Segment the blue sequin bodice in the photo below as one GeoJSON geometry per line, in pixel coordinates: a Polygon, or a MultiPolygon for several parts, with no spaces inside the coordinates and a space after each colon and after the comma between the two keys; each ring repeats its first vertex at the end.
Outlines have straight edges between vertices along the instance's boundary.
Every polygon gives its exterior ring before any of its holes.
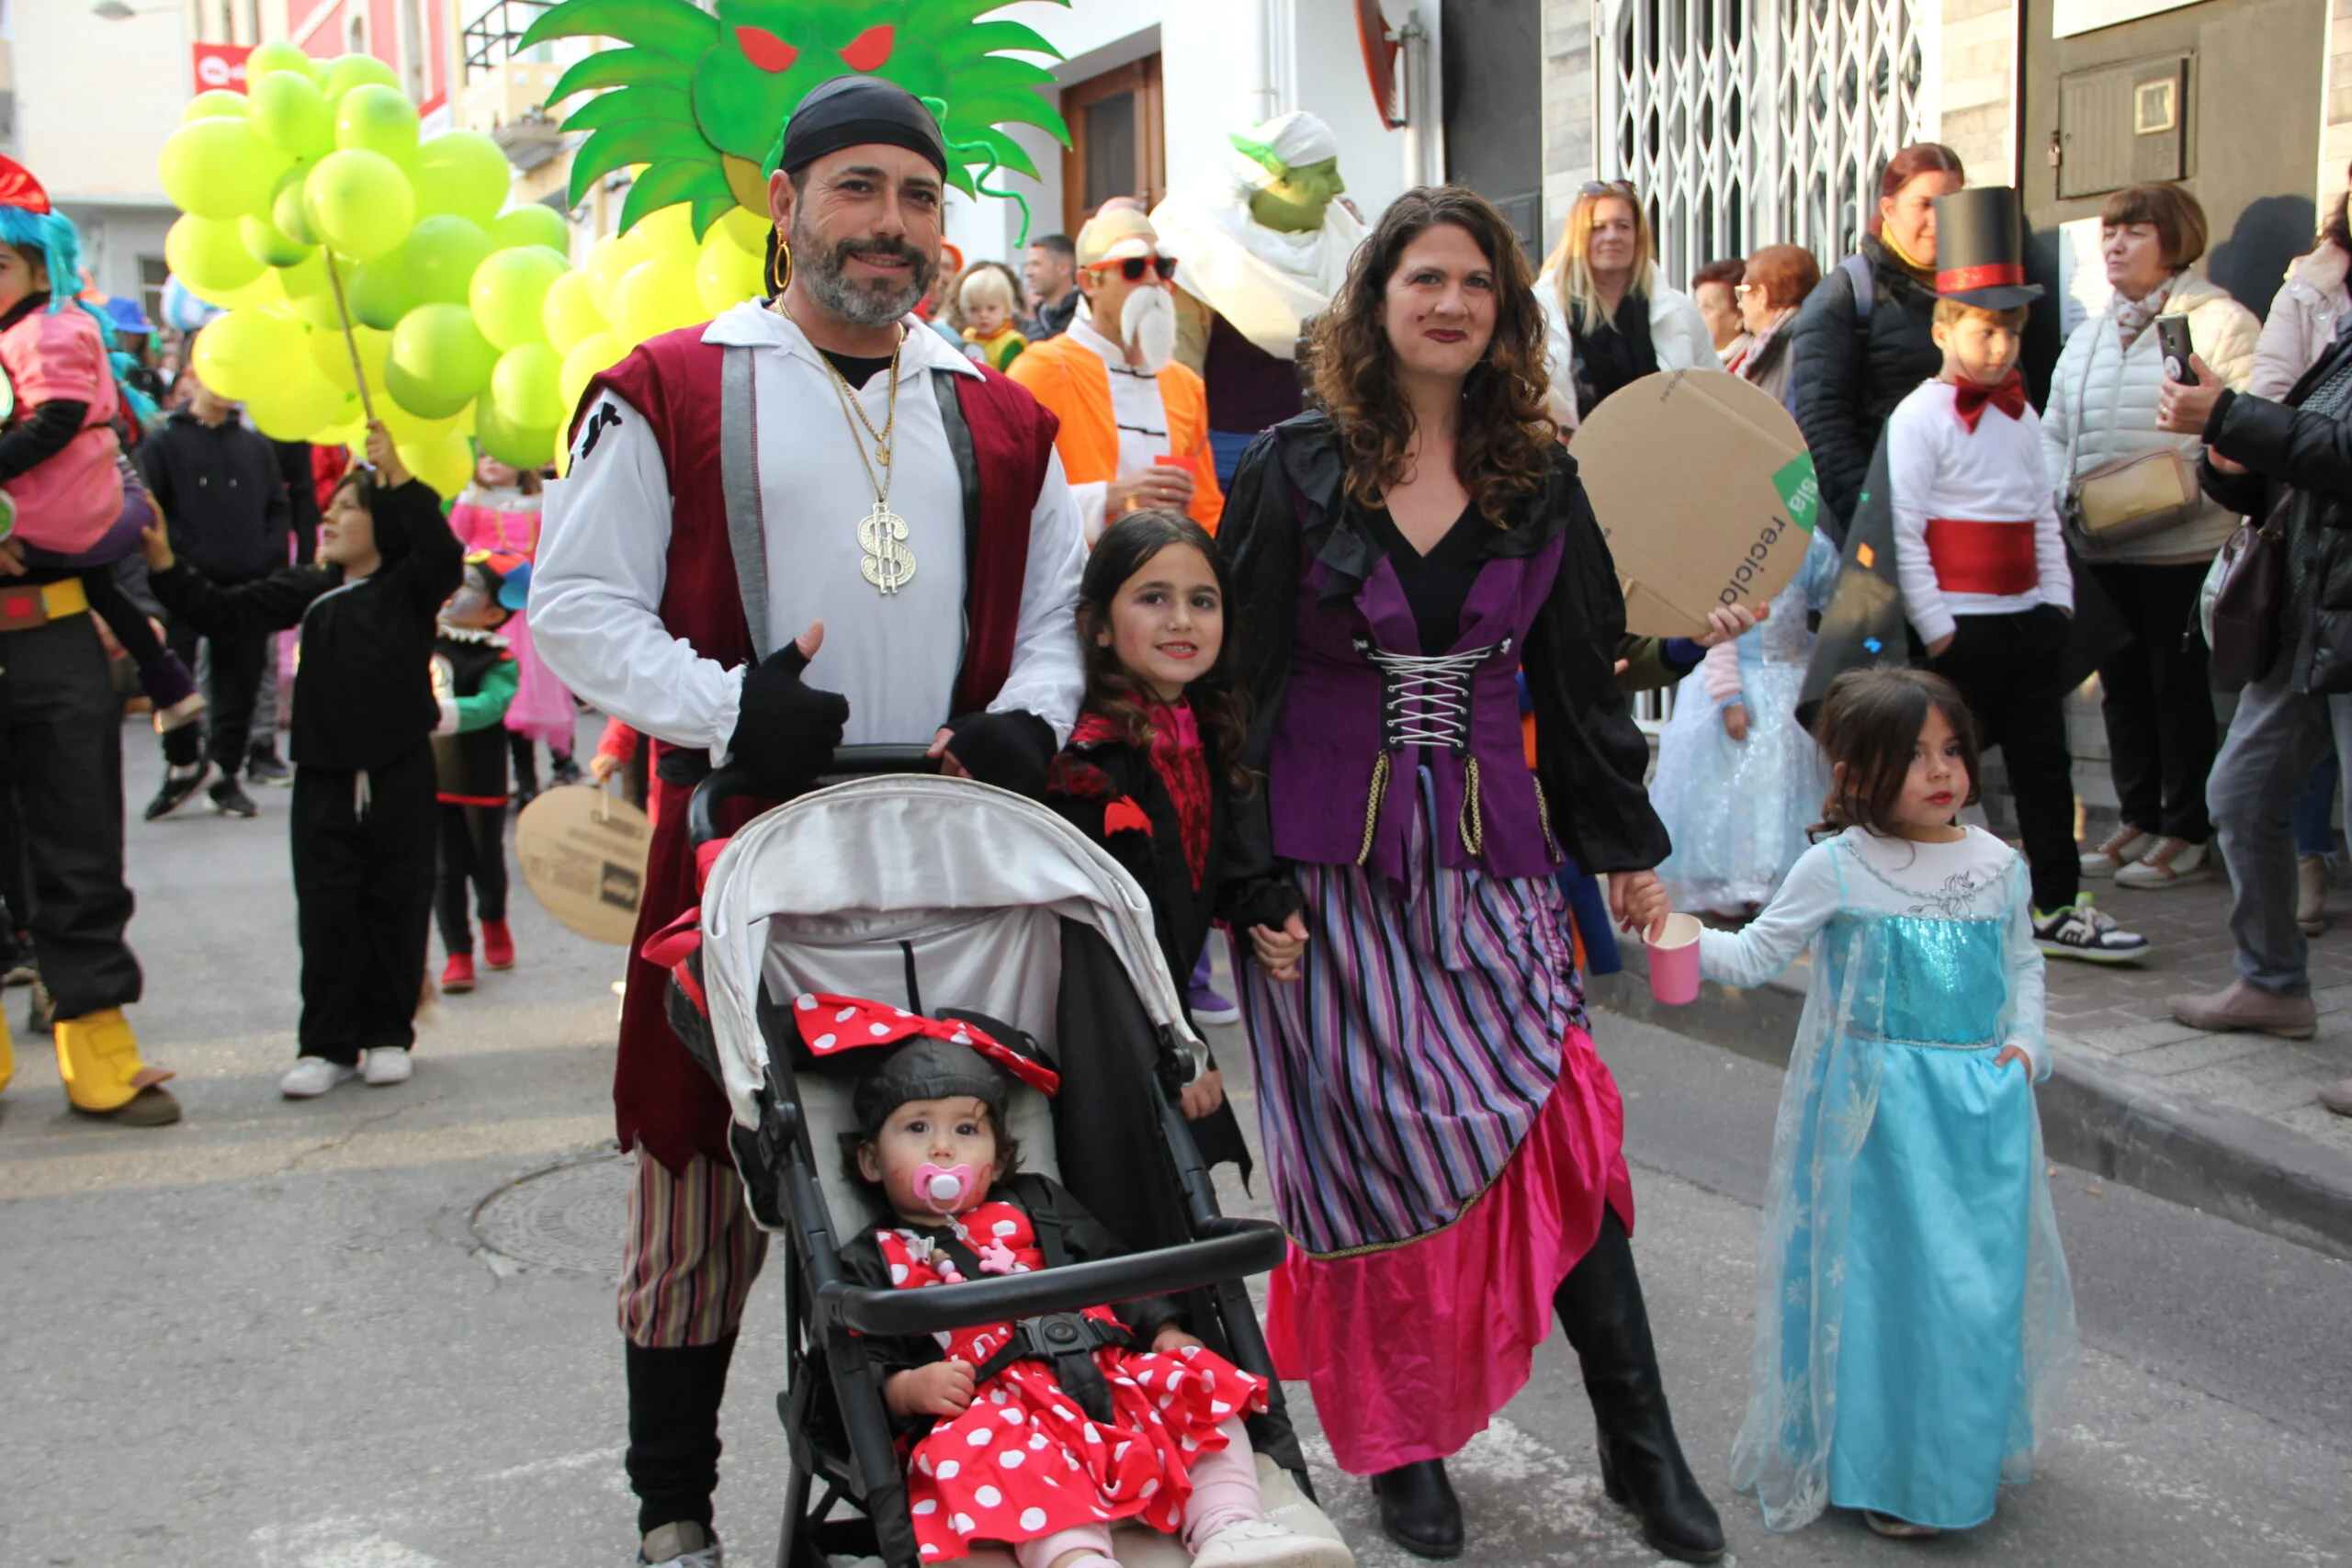
{"type": "Polygon", "coordinates": [[[2008,1001],[2003,957],[2005,921],[1886,915],[1847,910],[1832,920],[1823,934],[1822,953],[1835,996],[1846,998],[1846,1026],[1855,1032],[1894,1041],[1957,1047],[1990,1046],[1997,1043],[2001,1019],[2008,1001]]]}

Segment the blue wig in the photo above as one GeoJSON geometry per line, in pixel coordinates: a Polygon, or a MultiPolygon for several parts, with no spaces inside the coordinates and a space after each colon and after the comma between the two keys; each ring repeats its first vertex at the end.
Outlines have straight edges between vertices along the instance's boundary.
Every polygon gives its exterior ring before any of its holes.
{"type": "Polygon", "coordinates": [[[50,278],[50,311],[63,310],[69,303],[79,306],[96,321],[104,342],[110,350],[116,342],[113,327],[102,310],[79,299],[82,268],[79,236],[72,220],[60,212],[37,213],[20,206],[0,204],[0,242],[40,261],[50,278]]]}

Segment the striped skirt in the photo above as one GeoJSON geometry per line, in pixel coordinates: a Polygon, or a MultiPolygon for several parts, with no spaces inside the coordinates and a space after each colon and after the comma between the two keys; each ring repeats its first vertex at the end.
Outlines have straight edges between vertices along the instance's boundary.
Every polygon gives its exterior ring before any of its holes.
{"type": "Polygon", "coordinates": [[[1296,865],[1311,936],[1299,981],[1279,986],[1253,971],[1246,991],[1265,1156],[1278,1213],[1294,1246],[1271,1291],[1268,1331],[1281,1375],[1307,1380],[1340,1467],[1360,1474],[1456,1452],[1524,1382],[1532,1348],[1549,1329],[1551,1293],[1597,1236],[1604,1203],[1633,1219],[1616,1086],[1591,1048],[1559,891],[1551,880],[1503,878],[1437,864],[1426,817],[1417,815],[1406,882],[1350,866],[1296,865]]]}

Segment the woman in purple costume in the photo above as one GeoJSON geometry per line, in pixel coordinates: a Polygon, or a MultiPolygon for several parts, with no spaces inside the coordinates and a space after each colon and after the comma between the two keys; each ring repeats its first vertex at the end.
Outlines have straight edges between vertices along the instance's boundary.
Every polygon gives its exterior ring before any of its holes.
{"type": "Polygon", "coordinates": [[[1222,526],[1256,716],[1252,754],[1268,779],[1249,828],[1306,894],[1305,946],[1295,984],[1253,977],[1247,996],[1266,1155],[1292,1254],[1273,1280],[1268,1325],[1281,1374],[1306,1379],[1340,1465],[1371,1477],[1385,1532],[1418,1555],[1448,1558],[1463,1549],[1462,1515],[1443,1466],[1521,1386],[1555,1310],[1581,1362],[1609,1495],[1634,1507],[1653,1548],[1690,1562],[1721,1556],[1722,1530],[1674,1436],[1630,1247],[1633,1212],[1617,1088],[1593,1049],[1555,874],[1566,855],[1611,877],[1613,913],[1645,926],[1666,909],[1652,868],[1669,848],[1643,788],[1646,750],[1612,675],[1625,613],[1612,562],[1568,457],[1545,417],[1544,331],[1523,254],[1506,220],[1475,193],[1450,187],[1407,192],[1383,217],[1315,333],[1317,411],[1280,424],[1254,444],[1238,470],[1222,526]],[[1538,764],[1525,767],[1514,674],[1523,664],[1534,704],[1538,764]]]}

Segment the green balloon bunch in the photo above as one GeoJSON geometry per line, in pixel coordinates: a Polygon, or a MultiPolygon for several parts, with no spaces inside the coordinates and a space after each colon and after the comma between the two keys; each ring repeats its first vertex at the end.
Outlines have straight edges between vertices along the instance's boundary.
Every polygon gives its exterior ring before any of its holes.
{"type": "Polygon", "coordinates": [[[559,457],[560,432],[589,379],[654,333],[694,324],[760,292],[764,224],[739,209],[695,242],[684,205],[655,212],[625,235],[599,239],[574,270],[565,215],[536,203],[504,211],[511,176],[505,154],[485,135],[454,130],[420,142],[417,115],[389,66],[367,55],[318,62],[291,44],[266,43],[249,56],[247,91],[198,94],[158,154],[162,186],[183,212],[165,237],[166,262],[193,295],[227,310],[198,337],[195,364],[208,386],[247,405],[256,425],[276,438],[359,446],[365,436],[359,378],[413,472],[447,495],[469,482],[475,446],[508,465],[537,468],[559,457]]]}

